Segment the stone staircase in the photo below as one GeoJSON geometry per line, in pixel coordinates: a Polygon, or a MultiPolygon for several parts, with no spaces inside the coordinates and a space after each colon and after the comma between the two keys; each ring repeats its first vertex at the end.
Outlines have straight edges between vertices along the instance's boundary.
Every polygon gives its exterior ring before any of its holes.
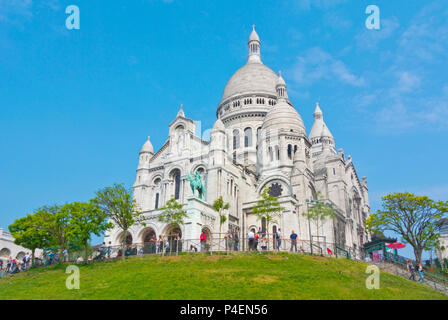
{"type": "MultiPolygon", "coordinates": [[[[409,279],[410,274],[405,268],[399,265],[387,262],[370,262],[370,264],[375,265],[381,270],[395,275],[400,276],[406,279],[409,279]]],[[[435,279],[430,276],[425,274],[424,284],[430,287],[435,290],[448,295],[448,286],[444,283],[435,279]]],[[[415,277],[416,281],[419,277],[417,272],[415,277]]]]}

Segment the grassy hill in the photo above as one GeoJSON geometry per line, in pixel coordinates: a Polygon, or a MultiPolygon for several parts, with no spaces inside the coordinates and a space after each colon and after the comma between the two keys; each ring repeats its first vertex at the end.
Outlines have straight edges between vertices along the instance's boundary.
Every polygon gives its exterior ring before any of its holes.
{"type": "Polygon", "coordinates": [[[65,266],[56,266],[43,269],[37,269],[0,280],[0,299],[181,299],[348,299],[448,299],[448,297],[425,286],[387,273],[381,273],[379,290],[368,290],[365,286],[367,264],[345,259],[333,259],[315,256],[282,254],[274,255],[251,254],[219,255],[208,256],[197,254],[168,257],[136,257],[125,260],[102,262],[80,266],[80,290],[68,290],[65,286],[66,279],[65,266]]]}

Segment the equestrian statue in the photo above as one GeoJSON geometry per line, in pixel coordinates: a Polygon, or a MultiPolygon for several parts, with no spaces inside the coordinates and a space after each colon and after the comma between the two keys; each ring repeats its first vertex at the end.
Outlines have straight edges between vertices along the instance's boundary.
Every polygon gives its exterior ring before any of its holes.
{"type": "Polygon", "coordinates": [[[186,175],[186,179],[190,182],[190,186],[193,194],[194,197],[195,195],[195,190],[197,190],[199,195],[199,199],[205,200],[205,188],[202,182],[202,180],[201,176],[199,172],[194,173],[189,173],[186,175]]]}

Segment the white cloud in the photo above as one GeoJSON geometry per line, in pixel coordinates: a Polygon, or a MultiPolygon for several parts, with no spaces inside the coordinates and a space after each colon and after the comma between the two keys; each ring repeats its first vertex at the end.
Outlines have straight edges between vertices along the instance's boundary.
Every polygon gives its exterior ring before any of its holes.
{"type": "Polygon", "coordinates": [[[25,20],[29,20],[32,16],[32,4],[33,6],[32,0],[0,0],[0,22],[1,22],[18,26],[21,26],[25,20]]]}
{"type": "Polygon", "coordinates": [[[396,87],[392,88],[390,91],[391,96],[397,97],[399,99],[403,98],[400,96],[405,93],[412,92],[413,92],[420,87],[421,81],[420,77],[416,75],[416,74],[409,71],[401,71],[396,73],[396,75],[398,79],[396,87]]]}
{"type": "MultiPolygon", "coordinates": [[[[446,60],[448,53],[448,11],[440,1],[429,4],[425,7],[409,21],[409,25],[398,33],[398,23],[393,19],[383,25],[387,32],[381,36],[380,32],[369,37],[370,30],[362,32],[365,37],[357,36],[358,44],[363,49],[369,47],[373,48],[378,46],[379,42],[389,37],[396,46],[392,48],[388,45],[388,53],[382,57],[388,68],[379,69],[371,82],[377,87],[368,87],[356,97],[355,102],[360,104],[363,108],[354,107],[367,115],[368,119],[374,119],[375,128],[384,134],[394,134],[416,129],[433,130],[446,130],[448,126],[448,84],[440,86],[439,79],[448,72],[448,67],[446,60]]],[[[365,75],[370,72],[366,71],[365,75]]]]}
{"type": "Polygon", "coordinates": [[[309,10],[313,8],[322,9],[327,9],[341,4],[347,2],[347,0],[297,0],[295,2],[298,7],[303,10],[309,10]]]}
{"type": "Polygon", "coordinates": [[[329,54],[318,47],[307,50],[304,56],[299,56],[293,68],[293,78],[297,83],[307,85],[323,80],[331,80],[336,79],[353,86],[361,86],[365,85],[365,80],[361,77],[359,77],[352,73],[341,60],[336,59],[329,54]]]}

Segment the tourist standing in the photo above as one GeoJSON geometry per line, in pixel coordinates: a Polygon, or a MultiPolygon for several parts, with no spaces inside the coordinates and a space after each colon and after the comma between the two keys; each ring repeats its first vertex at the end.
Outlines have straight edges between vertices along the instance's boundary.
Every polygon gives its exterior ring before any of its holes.
{"type": "Polygon", "coordinates": [[[267,249],[267,240],[265,236],[264,235],[261,241],[261,247],[262,251],[266,251],[267,249]]]}
{"type": "Polygon", "coordinates": [[[225,235],[225,241],[226,247],[226,251],[231,251],[233,246],[232,239],[232,234],[230,230],[230,228],[225,235]]]}
{"type": "Polygon", "coordinates": [[[165,252],[167,255],[170,251],[170,243],[168,239],[168,237],[165,243],[165,252]]]}
{"type": "Polygon", "coordinates": [[[260,236],[260,233],[256,233],[258,234],[255,234],[254,241],[254,250],[256,251],[259,249],[257,249],[260,236]]]}
{"type": "MultiPolygon", "coordinates": [[[[63,259],[64,262],[68,262],[69,259],[68,254],[68,250],[65,248],[63,251],[63,257],[64,261],[63,259]]],[[[104,245],[104,242],[103,243],[104,245]]]]}
{"type": "Polygon", "coordinates": [[[107,254],[107,258],[109,259],[111,254],[111,241],[109,241],[106,253],[107,254]]]}
{"type": "Polygon", "coordinates": [[[409,279],[415,281],[415,275],[414,264],[413,266],[412,261],[413,260],[409,259],[406,261],[408,262],[407,265],[407,269],[410,274],[409,279]]]}
{"type": "Polygon", "coordinates": [[[238,250],[239,244],[239,236],[237,231],[235,230],[233,235],[234,247],[234,251],[238,251],[239,249],[238,250]]]}
{"type": "Polygon", "coordinates": [[[207,236],[205,232],[203,231],[205,230],[203,230],[200,236],[201,252],[204,252],[206,249],[206,244],[207,236]]]}
{"type": "Polygon", "coordinates": [[[255,239],[254,229],[251,229],[248,234],[249,250],[249,251],[253,250],[254,246],[254,237],[255,239]]]}
{"type": "Polygon", "coordinates": [[[6,263],[6,272],[10,272],[11,268],[12,261],[12,257],[10,256],[6,263]]]}
{"type": "Polygon", "coordinates": [[[159,244],[158,249],[158,253],[163,253],[164,241],[163,236],[161,235],[159,235],[159,239],[158,240],[159,244]]]}
{"type": "Polygon", "coordinates": [[[293,251],[293,247],[295,248],[295,252],[299,251],[297,249],[297,235],[294,231],[293,229],[290,236],[291,243],[291,247],[290,249],[291,253],[293,251]]]}
{"type": "Polygon", "coordinates": [[[23,269],[25,269],[27,265],[27,263],[28,253],[26,253],[23,258],[22,261],[23,264],[22,265],[23,269]]]}

